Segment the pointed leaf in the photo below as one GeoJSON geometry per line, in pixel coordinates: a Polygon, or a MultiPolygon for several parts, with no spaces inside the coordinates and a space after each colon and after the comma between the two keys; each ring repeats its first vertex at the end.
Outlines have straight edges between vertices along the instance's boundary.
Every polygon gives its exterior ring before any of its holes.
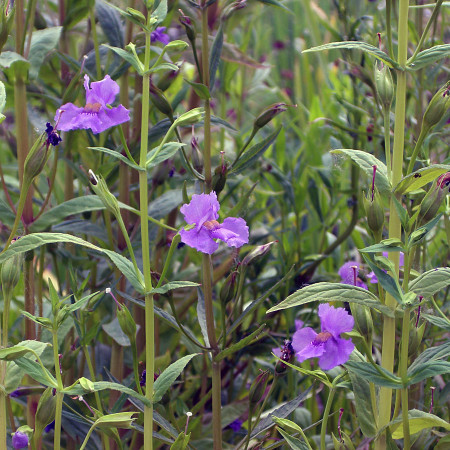
{"type": "Polygon", "coordinates": [[[443,174],[450,171],[450,165],[436,164],[438,165],[432,165],[418,170],[412,173],[401,179],[401,180],[394,189],[393,192],[398,195],[403,195],[412,191],[419,189],[429,183],[433,181],[443,174]]]}

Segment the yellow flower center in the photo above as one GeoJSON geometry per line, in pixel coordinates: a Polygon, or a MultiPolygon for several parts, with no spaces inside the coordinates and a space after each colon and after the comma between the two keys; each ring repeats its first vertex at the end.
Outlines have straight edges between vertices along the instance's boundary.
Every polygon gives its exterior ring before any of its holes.
{"type": "Polygon", "coordinates": [[[101,104],[97,102],[98,103],[87,103],[85,107],[84,106],[84,111],[90,113],[98,113],[101,108],[101,104]]]}
{"type": "Polygon", "coordinates": [[[213,230],[219,227],[220,226],[219,222],[215,220],[210,220],[212,221],[207,221],[203,223],[203,225],[206,229],[211,230],[213,230]]]}

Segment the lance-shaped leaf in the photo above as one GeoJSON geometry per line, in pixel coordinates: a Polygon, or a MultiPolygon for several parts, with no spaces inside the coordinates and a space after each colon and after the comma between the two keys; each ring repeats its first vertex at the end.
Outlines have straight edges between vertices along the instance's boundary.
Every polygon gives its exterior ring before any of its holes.
{"type": "Polygon", "coordinates": [[[420,169],[412,173],[401,179],[401,180],[394,189],[393,192],[398,195],[403,195],[412,191],[416,190],[433,181],[443,174],[450,171],[450,165],[438,164],[440,165],[432,165],[425,168],[420,169]]]}

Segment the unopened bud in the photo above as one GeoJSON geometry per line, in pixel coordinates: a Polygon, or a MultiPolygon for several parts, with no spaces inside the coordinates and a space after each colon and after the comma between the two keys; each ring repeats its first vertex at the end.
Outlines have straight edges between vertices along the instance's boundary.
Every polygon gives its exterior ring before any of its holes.
{"type": "Polygon", "coordinates": [[[256,378],[253,382],[250,389],[249,397],[250,407],[254,408],[261,399],[266,389],[269,377],[269,371],[267,370],[261,372],[256,378]]]}
{"type": "Polygon", "coordinates": [[[275,117],[279,114],[287,110],[287,105],[284,103],[275,103],[267,108],[266,110],[257,117],[254,123],[254,130],[258,130],[263,127],[271,121],[275,117]]]}
{"type": "Polygon", "coordinates": [[[427,108],[424,115],[422,123],[422,129],[428,130],[435,125],[443,118],[450,106],[450,80],[434,95],[427,108]]]}
{"type": "Polygon", "coordinates": [[[118,202],[116,198],[109,190],[105,181],[102,176],[96,175],[89,169],[89,179],[92,189],[95,193],[101,200],[107,210],[115,216],[120,216],[120,210],[118,202]]]}
{"type": "Polygon", "coordinates": [[[392,76],[389,68],[387,65],[378,61],[375,63],[374,76],[376,89],[380,102],[384,108],[390,108],[394,97],[394,86],[392,76]]]}
{"type": "Polygon", "coordinates": [[[284,341],[284,345],[281,351],[281,359],[285,362],[277,361],[275,368],[275,375],[279,376],[283,376],[286,372],[288,366],[283,362],[291,363],[294,356],[295,352],[292,345],[292,341],[291,341],[287,339],[284,341]]]}
{"type": "Polygon", "coordinates": [[[56,396],[53,395],[53,389],[49,387],[45,390],[40,399],[38,404],[36,413],[35,418],[35,436],[36,442],[42,434],[44,428],[49,424],[55,419],[56,403],[56,396]]]}
{"type": "Polygon", "coordinates": [[[441,176],[434,182],[432,186],[423,199],[419,207],[419,214],[418,219],[420,225],[424,224],[428,222],[435,217],[441,205],[444,198],[449,192],[450,176],[450,172],[448,172],[441,176]]]}
{"type": "Polygon", "coordinates": [[[221,17],[222,21],[225,21],[234,14],[234,12],[243,8],[247,6],[247,4],[246,0],[239,0],[230,4],[223,9],[222,15],[221,17]]]}
{"type": "Polygon", "coordinates": [[[218,166],[216,168],[214,172],[214,174],[212,178],[212,186],[214,193],[215,191],[217,195],[224,189],[226,183],[227,177],[228,167],[224,160],[223,153],[222,151],[222,163],[218,166]]]}
{"type": "Polygon", "coordinates": [[[412,326],[410,328],[408,348],[408,358],[415,358],[419,351],[425,329],[425,322],[418,327],[412,326]]]}
{"type": "Polygon", "coordinates": [[[24,178],[27,182],[31,182],[43,169],[48,159],[49,153],[49,147],[47,139],[47,135],[44,131],[38,138],[33,145],[25,160],[24,167],[24,178]]]}
{"type": "Polygon", "coordinates": [[[192,154],[192,163],[194,167],[197,172],[202,173],[203,169],[203,157],[202,153],[199,148],[197,139],[196,139],[194,135],[191,140],[192,154]]]}
{"type": "Polygon", "coordinates": [[[0,11],[1,16],[0,29],[0,52],[6,43],[11,30],[14,24],[15,3],[11,9],[9,1],[4,1],[1,7],[1,13],[0,11]]]}
{"type": "Polygon", "coordinates": [[[368,195],[363,197],[363,203],[367,219],[367,223],[372,232],[376,233],[381,231],[383,229],[384,221],[384,210],[382,200],[380,195],[377,189],[375,187],[373,194],[368,192],[368,195]]]}
{"type": "Polygon", "coordinates": [[[242,263],[243,266],[247,266],[252,263],[255,259],[257,259],[261,258],[267,254],[273,244],[279,242],[277,241],[273,241],[266,244],[259,246],[255,248],[246,255],[243,260],[242,263]]]}
{"type": "Polygon", "coordinates": [[[169,118],[173,121],[173,110],[169,102],[162,91],[156,86],[151,82],[150,85],[150,99],[153,104],[158,110],[169,118]]]}
{"type": "Polygon", "coordinates": [[[1,268],[0,277],[2,288],[4,293],[4,297],[11,297],[7,294],[12,294],[13,289],[15,288],[19,281],[22,270],[22,255],[15,255],[4,262],[1,268]]]}
{"type": "Polygon", "coordinates": [[[225,306],[227,303],[233,299],[236,293],[237,287],[237,280],[238,272],[234,270],[226,279],[224,283],[221,288],[219,296],[221,304],[225,306]]]}
{"type": "Polygon", "coordinates": [[[177,118],[174,123],[178,126],[182,126],[193,125],[198,122],[202,120],[204,115],[204,111],[203,108],[198,107],[188,111],[177,118]]]}
{"type": "Polygon", "coordinates": [[[371,314],[370,309],[360,304],[355,303],[351,302],[350,305],[351,313],[354,319],[356,329],[365,339],[368,343],[371,341],[373,333],[373,322],[371,314]]]}
{"type": "Polygon", "coordinates": [[[192,21],[190,17],[184,14],[182,10],[179,10],[180,14],[180,18],[179,19],[180,23],[184,26],[186,33],[187,36],[190,42],[195,42],[196,34],[192,21]]]}
{"type": "Polygon", "coordinates": [[[136,341],[136,333],[137,329],[136,324],[130,312],[126,306],[122,304],[120,308],[121,309],[117,308],[117,312],[116,312],[120,327],[124,333],[129,339],[132,344],[136,341]]]}

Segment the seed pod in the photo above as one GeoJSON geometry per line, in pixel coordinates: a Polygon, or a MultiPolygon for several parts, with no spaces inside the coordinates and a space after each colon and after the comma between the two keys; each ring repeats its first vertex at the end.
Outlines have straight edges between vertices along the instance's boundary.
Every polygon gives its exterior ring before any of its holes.
{"type": "Polygon", "coordinates": [[[1,13],[0,32],[0,52],[6,43],[11,30],[14,24],[15,5],[10,9],[10,1],[4,1],[2,7],[1,13]]]}
{"type": "Polygon", "coordinates": [[[214,174],[212,178],[212,186],[214,193],[215,191],[217,195],[224,189],[226,183],[227,177],[227,173],[228,169],[227,165],[222,163],[221,165],[217,166],[214,172],[214,174]]]}
{"type": "Polygon", "coordinates": [[[394,96],[394,88],[392,76],[389,68],[387,65],[377,61],[375,64],[374,74],[376,90],[380,101],[384,108],[390,109],[394,96]]]}
{"type": "Polygon", "coordinates": [[[120,210],[118,202],[115,196],[110,192],[104,179],[99,175],[95,175],[92,170],[89,170],[89,179],[92,189],[98,197],[99,197],[106,208],[109,211],[115,216],[120,216],[120,210]]]}
{"type": "Polygon", "coordinates": [[[411,324],[410,328],[408,348],[408,358],[414,358],[418,354],[422,340],[425,329],[425,322],[418,327],[415,327],[414,324],[411,324]]]}
{"type": "Polygon", "coordinates": [[[270,106],[262,113],[257,117],[254,123],[254,131],[256,131],[263,127],[271,121],[274,117],[283,112],[287,110],[287,105],[284,103],[275,103],[270,106]]]}
{"type": "Polygon", "coordinates": [[[273,241],[266,244],[259,246],[255,248],[246,255],[243,260],[242,263],[243,266],[247,266],[251,264],[255,259],[259,259],[266,255],[270,249],[271,246],[278,241],[273,241]]]}
{"type": "Polygon", "coordinates": [[[261,399],[264,393],[267,386],[269,375],[269,371],[267,370],[261,372],[256,378],[253,382],[250,389],[249,397],[250,407],[254,408],[261,399]]]}
{"type": "Polygon", "coordinates": [[[450,171],[440,177],[434,182],[432,186],[423,199],[419,207],[419,212],[418,219],[420,225],[424,224],[428,222],[434,218],[442,203],[442,201],[449,191],[447,189],[450,182],[450,171]]]}
{"type": "Polygon", "coordinates": [[[424,115],[422,123],[422,129],[426,130],[432,127],[438,123],[443,117],[446,113],[450,106],[450,80],[434,95],[427,108],[424,115]]]}
{"type": "Polygon", "coordinates": [[[13,289],[14,289],[19,281],[22,269],[22,255],[17,255],[10,258],[4,262],[1,268],[0,277],[3,291],[6,298],[7,293],[12,294],[13,289]]]}
{"type": "Polygon", "coordinates": [[[373,200],[372,198],[372,194],[368,192],[368,195],[363,197],[363,203],[367,218],[368,225],[372,232],[376,233],[380,232],[383,228],[384,224],[384,209],[381,197],[376,187],[375,186],[373,194],[373,200]]]}
{"type": "Polygon", "coordinates": [[[161,89],[160,89],[150,81],[150,99],[152,103],[159,111],[165,115],[173,122],[173,111],[172,107],[161,89]]]}
{"type": "Polygon", "coordinates": [[[36,442],[42,434],[44,428],[49,424],[55,419],[56,401],[56,396],[53,395],[53,389],[49,387],[45,390],[40,399],[38,405],[35,417],[35,436],[36,442]]]}
{"type": "Polygon", "coordinates": [[[130,312],[126,306],[122,304],[120,310],[118,307],[116,312],[120,327],[124,333],[129,339],[132,344],[136,341],[136,333],[137,329],[136,324],[130,312]]]}
{"type": "Polygon", "coordinates": [[[193,25],[191,18],[183,13],[182,10],[178,10],[180,11],[180,16],[179,20],[182,25],[184,26],[186,33],[187,36],[189,40],[190,41],[195,43],[196,35],[195,28],[193,25]]]}
{"type": "Polygon", "coordinates": [[[227,303],[233,299],[236,293],[237,287],[237,280],[238,272],[234,270],[226,279],[224,283],[221,288],[219,296],[221,304],[225,306],[227,303]]]}
{"type": "Polygon", "coordinates": [[[367,342],[371,341],[373,333],[373,322],[371,314],[370,309],[362,305],[355,303],[350,303],[350,307],[352,315],[354,319],[356,328],[360,334],[364,337],[367,342]]]}
{"type": "Polygon", "coordinates": [[[38,138],[33,145],[25,160],[24,167],[24,179],[31,183],[31,182],[43,169],[48,159],[49,153],[49,146],[47,140],[47,135],[44,131],[38,138]]]}

